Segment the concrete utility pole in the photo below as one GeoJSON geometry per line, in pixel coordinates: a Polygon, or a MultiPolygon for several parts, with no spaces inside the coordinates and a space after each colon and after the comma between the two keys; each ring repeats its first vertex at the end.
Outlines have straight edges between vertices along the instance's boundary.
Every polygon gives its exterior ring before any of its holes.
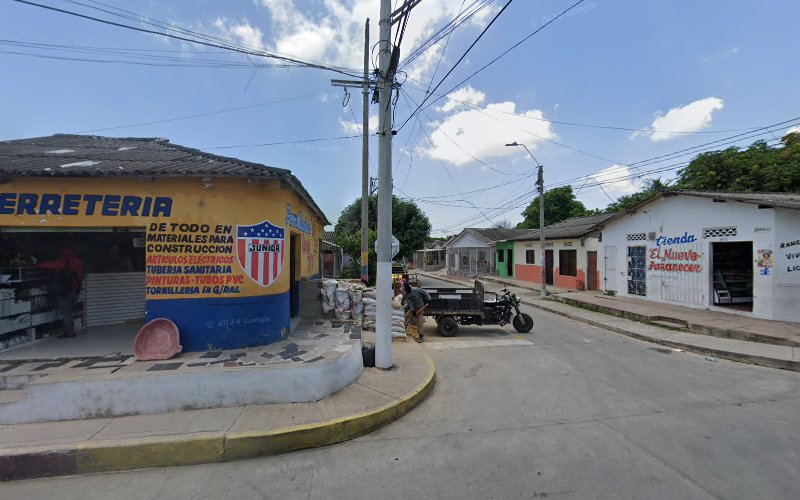
{"type": "Polygon", "coordinates": [[[545,225],[544,221],[545,219],[544,215],[545,211],[544,204],[544,190],[543,167],[524,144],[520,144],[515,141],[505,145],[509,147],[523,147],[538,166],[537,188],[539,193],[539,203],[540,207],[539,222],[541,256],[540,260],[541,264],[541,297],[547,297],[546,285],[546,266],[545,233],[544,229],[545,225]]]}
{"type": "Polygon", "coordinates": [[[379,69],[380,73],[378,82],[379,96],[379,169],[377,234],[376,331],[376,343],[375,364],[377,368],[388,369],[392,367],[391,321],[392,310],[391,303],[392,282],[391,277],[392,200],[392,126],[391,103],[393,75],[389,74],[392,49],[390,40],[391,34],[391,0],[381,0],[379,28],[380,33],[379,52],[379,69]]]}
{"type": "Polygon", "coordinates": [[[366,285],[369,281],[368,252],[369,248],[368,244],[369,184],[368,159],[369,115],[368,107],[369,91],[369,19],[367,19],[365,25],[364,66],[363,102],[362,149],[362,190],[361,223],[361,279],[366,285]]]}
{"type": "Polygon", "coordinates": [[[546,258],[545,239],[544,195],[543,166],[539,163],[538,170],[538,179],[537,181],[539,194],[540,212],[539,216],[540,236],[541,258],[542,265],[541,266],[541,297],[547,297],[546,285],[546,266],[547,262],[546,258]]]}

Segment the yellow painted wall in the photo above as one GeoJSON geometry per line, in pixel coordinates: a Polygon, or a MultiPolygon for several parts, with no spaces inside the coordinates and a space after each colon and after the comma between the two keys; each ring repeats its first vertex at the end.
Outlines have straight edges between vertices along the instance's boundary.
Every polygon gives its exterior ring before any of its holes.
{"type": "Polygon", "coordinates": [[[210,186],[206,188],[200,178],[159,178],[141,181],[135,178],[37,178],[17,178],[0,186],[0,227],[146,227],[147,245],[158,244],[150,239],[168,234],[191,238],[191,247],[201,251],[206,244],[206,252],[181,251],[155,252],[152,248],[147,251],[148,265],[161,265],[153,257],[164,256],[182,262],[201,255],[206,258],[174,265],[205,265],[216,257],[234,257],[223,264],[215,262],[211,265],[231,265],[230,272],[191,274],[190,282],[199,278],[200,282],[173,285],[182,288],[182,293],[149,293],[160,275],[179,281],[188,274],[156,273],[154,268],[148,268],[148,299],[211,297],[243,297],[286,293],[289,289],[289,242],[291,234],[298,236],[297,260],[300,267],[297,279],[308,278],[319,274],[319,246],[323,224],[292,190],[281,187],[279,181],[214,178],[210,186]],[[256,225],[266,220],[285,231],[285,246],[282,269],[275,282],[265,287],[246,276],[237,256],[236,225],[256,225]],[[120,215],[126,196],[172,199],[170,215],[156,214],[143,215],[145,201],[135,215],[131,215],[134,199],[128,198],[127,214],[120,215]],[[287,224],[287,205],[291,205],[291,212],[303,216],[312,229],[310,236],[287,224]],[[79,212],[75,215],[46,213],[42,203],[44,194],[60,195],[59,212],[79,212]],[[26,214],[20,204],[22,192],[39,196],[34,215],[26,214]],[[173,228],[171,224],[207,225],[208,231],[182,231],[180,226],[173,228]],[[93,215],[87,215],[90,203],[86,195],[107,196],[96,202],[93,215]],[[230,238],[234,241],[232,251],[226,254],[225,249],[230,249],[230,238]],[[197,293],[185,293],[196,287],[200,288],[197,293]],[[120,195],[119,201],[107,195],[120,195]],[[105,206],[107,213],[117,215],[102,215],[105,206]]]}

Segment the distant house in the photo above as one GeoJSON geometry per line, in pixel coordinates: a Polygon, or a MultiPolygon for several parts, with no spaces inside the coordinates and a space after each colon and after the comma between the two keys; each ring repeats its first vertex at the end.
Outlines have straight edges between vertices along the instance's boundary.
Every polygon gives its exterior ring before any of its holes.
{"type": "Polygon", "coordinates": [[[444,268],[446,263],[446,252],[445,247],[446,241],[439,240],[424,243],[423,249],[415,251],[414,266],[415,269],[423,271],[437,271],[444,268]]]}
{"type": "Polygon", "coordinates": [[[324,231],[321,243],[321,278],[329,278],[338,279],[341,273],[343,258],[343,251],[341,247],[335,244],[335,236],[333,231],[324,231]]]}
{"type": "Polygon", "coordinates": [[[497,264],[498,275],[505,276],[541,284],[542,262],[545,266],[545,283],[563,288],[595,290],[599,288],[600,278],[600,271],[598,267],[598,254],[600,243],[600,226],[616,214],[611,213],[584,217],[571,218],[546,227],[544,231],[545,239],[545,255],[543,260],[539,241],[540,235],[539,229],[529,230],[525,234],[497,243],[497,264]]]}
{"type": "Polygon", "coordinates": [[[467,276],[477,276],[496,273],[496,242],[508,240],[529,232],[531,230],[523,229],[479,228],[466,228],[445,244],[446,254],[446,266],[448,274],[467,276]]]}

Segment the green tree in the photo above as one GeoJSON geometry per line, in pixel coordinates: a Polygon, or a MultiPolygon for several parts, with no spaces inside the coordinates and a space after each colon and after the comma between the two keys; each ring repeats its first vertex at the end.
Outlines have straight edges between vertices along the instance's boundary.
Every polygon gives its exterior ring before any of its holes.
{"type": "MultiPolygon", "coordinates": [[[[581,202],[577,200],[571,186],[564,186],[551,189],[545,192],[544,196],[545,214],[545,226],[546,226],[574,217],[589,215],[595,212],[586,208],[581,202]]],[[[533,201],[522,213],[524,220],[517,225],[517,228],[534,229],[539,228],[539,197],[537,196],[533,201]]]]}
{"type": "MultiPolygon", "coordinates": [[[[393,233],[400,242],[400,250],[395,259],[412,258],[414,251],[420,249],[429,238],[431,227],[430,221],[423,211],[413,202],[399,199],[393,195],[392,202],[392,221],[393,233]]],[[[343,210],[335,226],[336,244],[342,247],[345,252],[352,256],[358,261],[360,257],[361,233],[361,199],[358,198],[343,210]]],[[[369,200],[369,245],[369,255],[368,262],[371,281],[374,283],[377,256],[374,250],[374,244],[376,237],[377,215],[377,197],[372,196],[369,200]]],[[[360,269],[357,270],[354,277],[360,277],[360,269]]],[[[351,274],[352,270],[346,273],[351,274]]]]}
{"type": "Polygon", "coordinates": [[[800,192],[800,133],[796,132],[783,136],[780,147],[770,146],[765,141],[758,141],[744,149],[733,147],[722,150],[703,153],[694,158],[685,168],[679,170],[676,187],[683,189],[744,192],[800,192]]]}
{"type": "Polygon", "coordinates": [[[661,192],[669,188],[669,182],[666,183],[659,178],[648,179],[643,190],[635,193],[619,197],[615,202],[610,204],[606,207],[605,212],[609,213],[622,211],[632,208],[649,199],[661,192]]]}

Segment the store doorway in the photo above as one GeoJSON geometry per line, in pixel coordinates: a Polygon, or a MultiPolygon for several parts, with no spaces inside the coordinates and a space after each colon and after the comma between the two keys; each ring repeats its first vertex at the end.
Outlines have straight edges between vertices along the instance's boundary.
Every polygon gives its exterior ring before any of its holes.
{"type": "Polygon", "coordinates": [[[507,276],[509,277],[513,277],[514,275],[513,252],[512,248],[506,250],[507,254],[506,264],[507,266],[507,276]]]}
{"type": "Polygon", "coordinates": [[[13,311],[3,307],[0,322],[9,327],[0,329],[0,351],[13,349],[14,355],[53,358],[101,355],[114,352],[132,353],[134,336],[144,322],[146,286],[145,271],[145,228],[116,228],[0,228],[0,274],[10,277],[2,288],[3,305],[14,303],[13,311]],[[74,296],[72,323],[78,337],[67,341],[37,343],[36,341],[54,337],[64,331],[63,311],[57,309],[57,294],[50,285],[56,274],[52,267],[67,262],[79,269],[81,288],[74,296]],[[68,249],[70,256],[65,259],[64,251],[68,249]]]}
{"type": "Polygon", "coordinates": [[[297,317],[299,313],[299,285],[297,282],[298,273],[296,268],[299,261],[297,254],[300,250],[300,246],[298,243],[298,236],[293,234],[290,237],[289,253],[290,257],[290,317],[297,317]]]}
{"type": "Polygon", "coordinates": [[[597,251],[587,251],[587,290],[597,290],[598,286],[597,273],[597,251]]]}
{"type": "Polygon", "coordinates": [[[714,305],[746,311],[752,311],[753,299],[753,243],[749,242],[722,242],[712,243],[712,263],[713,297],[714,305]]]}
{"type": "Polygon", "coordinates": [[[553,250],[545,250],[545,279],[547,285],[554,285],[554,254],[553,250]]]}
{"type": "Polygon", "coordinates": [[[646,275],[646,246],[629,246],[627,249],[627,284],[628,294],[634,295],[647,296],[646,275]]]}

